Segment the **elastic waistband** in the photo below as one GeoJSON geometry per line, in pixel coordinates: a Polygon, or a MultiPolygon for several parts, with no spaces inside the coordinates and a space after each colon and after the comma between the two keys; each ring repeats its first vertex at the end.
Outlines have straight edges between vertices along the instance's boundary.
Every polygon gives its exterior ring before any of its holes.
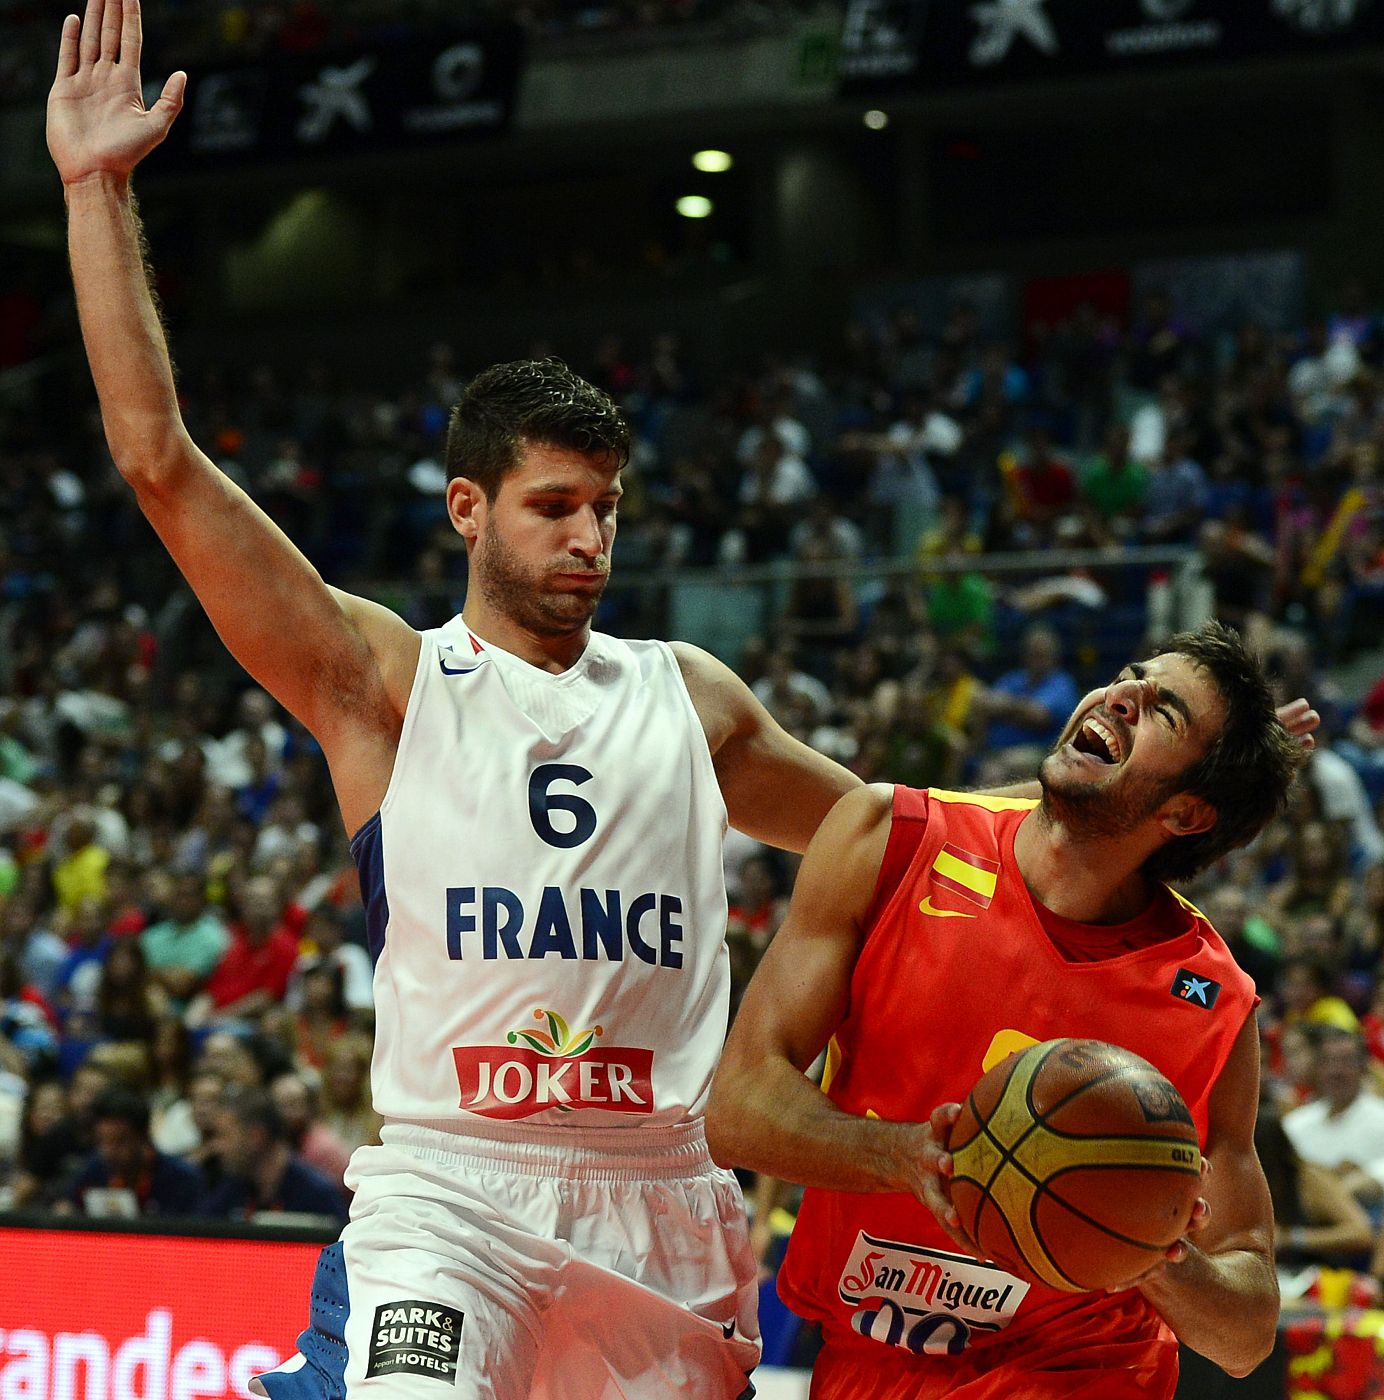
{"type": "Polygon", "coordinates": [[[436,1126],[423,1123],[387,1123],[381,1130],[381,1143],[433,1161],[488,1167],[501,1166],[519,1174],[576,1180],[613,1182],[689,1178],[716,1169],[705,1141],[703,1121],[699,1118],[681,1124],[643,1128],[566,1128],[500,1123],[436,1126]]]}

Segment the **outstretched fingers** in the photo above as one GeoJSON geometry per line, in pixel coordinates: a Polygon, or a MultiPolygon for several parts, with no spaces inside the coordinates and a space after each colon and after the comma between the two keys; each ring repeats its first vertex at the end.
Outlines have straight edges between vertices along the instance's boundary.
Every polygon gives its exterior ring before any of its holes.
{"type": "Polygon", "coordinates": [[[81,30],[81,21],[77,15],[68,15],[63,23],[58,54],[56,78],[60,79],[69,78],[77,73],[79,65],[79,50],[81,30]]]}
{"type": "MultiPolygon", "coordinates": [[[[123,19],[120,36],[120,58],[122,62],[138,66],[140,60],[142,45],[142,28],[140,0],[123,0],[123,19]]],[[[121,8],[118,2],[116,8],[121,8]]]]}
{"type": "Polygon", "coordinates": [[[114,63],[119,59],[123,17],[122,0],[106,0],[100,35],[100,56],[102,60],[114,63]]]}
{"type": "Polygon", "coordinates": [[[82,66],[93,66],[101,56],[101,30],[104,14],[104,0],[87,0],[85,16],[81,24],[80,43],[80,62],[82,66]]]}

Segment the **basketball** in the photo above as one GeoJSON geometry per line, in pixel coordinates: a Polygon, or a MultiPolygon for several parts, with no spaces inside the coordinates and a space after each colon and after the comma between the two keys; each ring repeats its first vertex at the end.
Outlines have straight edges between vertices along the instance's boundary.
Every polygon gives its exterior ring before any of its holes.
{"type": "Polygon", "coordinates": [[[988,1257],[1020,1276],[1062,1291],[1087,1291],[1122,1286],[1155,1264],[1166,1249],[1185,1233],[1199,1192],[1201,1159],[1196,1126],[1178,1090],[1146,1060],[1117,1046],[1093,1040],[1063,1039],[1038,1044],[995,1065],[973,1086],[950,1138],[955,1167],[950,1192],[964,1231],[988,1257]]]}

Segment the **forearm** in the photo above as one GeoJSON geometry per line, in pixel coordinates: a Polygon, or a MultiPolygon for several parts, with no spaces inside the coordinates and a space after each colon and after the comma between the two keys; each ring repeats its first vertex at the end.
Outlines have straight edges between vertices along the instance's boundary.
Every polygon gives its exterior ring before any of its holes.
{"type": "Polygon", "coordinates": [[[110,448],[117,466],[127,478],[155,473],[161,464],[180,456],[185,439],[171,362],[146,268],[143,238],[135,202],[127,178],[101,173],[65,187],[68,212],[69,252],[81,328],[110,448]]]}
{"type": "Polygon", "coordinates": [[[1348,1221],[1330,1224],[1294,1226],[1285,1232],[1280,1242],[1282,1248],[1313,1254],[1343,1254],[1360,1253],[1370,1249],[1372,1241],[1368,1230],[1348,1221]]]}
{"type": "Polygon", "coordinates": [[[842,1111],[804,1075],[785,1059],[773,1058],[745,1070],[723,1065],[715,1083],[707,1117],[707,1133],[714,1157],[721,1165],[747,1167],[781,1180],[816,1187],[857,1192],[914,1191],[916,1186],[919,1126],[857,1117],[842,1111]]]}
{"type": "Polygon", "coordinates": [[[1245,1376],[1267,1357],[1274,1344],[1279,1306],[1279,1291],[1270,1256],[1257,1250],[1237,1249],[1211,1254],[1191,1246],[1184,1261],[1169,1265],[1160,1277],[1142,1285],[1142,1291],[1180,1340],[1234,1376],[1245,1376]]]}
{"type": "Polygon", "coordinates": [[[984,795],[1010,799],[1039,801],[1042,796],[1041,786],[1035,778],[1021,783],[1012,784],[1002,787],[984,790],[984,795]]]}

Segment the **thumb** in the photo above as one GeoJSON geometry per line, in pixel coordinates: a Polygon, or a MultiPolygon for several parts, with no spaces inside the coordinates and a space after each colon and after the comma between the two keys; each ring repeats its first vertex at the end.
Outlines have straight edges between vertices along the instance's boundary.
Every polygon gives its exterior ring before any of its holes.
{"type": "Polygon", "coordinates": [[[179,70],[171,75],[165,84],[160,96],[150,110],[150,115],[154,117],[162,135],[166,135],[182,108],[188,79],[184,71],[179,70]]]}

